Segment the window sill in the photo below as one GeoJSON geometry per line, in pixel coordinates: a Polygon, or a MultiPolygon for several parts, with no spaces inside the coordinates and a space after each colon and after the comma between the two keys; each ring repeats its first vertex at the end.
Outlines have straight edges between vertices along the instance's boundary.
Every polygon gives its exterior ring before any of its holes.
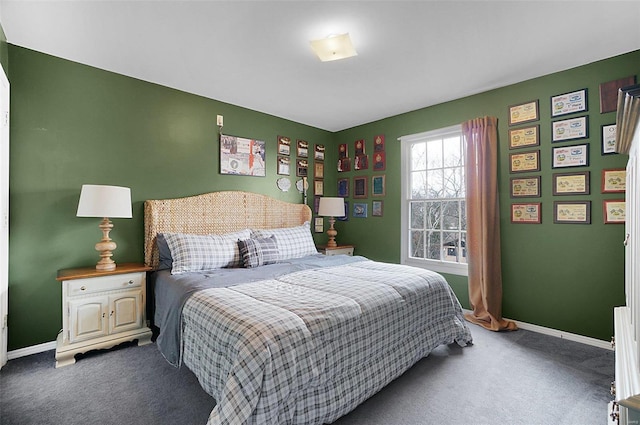
{"type": "Polygon", "coordinates": [[[447,262],[428,260],[424,260],[408,258],[404,258],[402,263],[408,265],[422,268],[430,270],[437,272],[463,276],[468,276],[468,269],[467,264],[463,264],[447,262]]]}

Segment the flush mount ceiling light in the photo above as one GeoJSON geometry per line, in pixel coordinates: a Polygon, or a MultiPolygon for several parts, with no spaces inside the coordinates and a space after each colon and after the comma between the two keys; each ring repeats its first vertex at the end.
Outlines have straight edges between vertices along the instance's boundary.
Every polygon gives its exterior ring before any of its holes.
{"type": "Polygon", "coordinates": [[[312,48],[321,61],[332,61],[347,58],[358,55],[354,48],[348,33],[337,35],[331,35],[325,38],[311,41],[310,42],[312,48]]]}

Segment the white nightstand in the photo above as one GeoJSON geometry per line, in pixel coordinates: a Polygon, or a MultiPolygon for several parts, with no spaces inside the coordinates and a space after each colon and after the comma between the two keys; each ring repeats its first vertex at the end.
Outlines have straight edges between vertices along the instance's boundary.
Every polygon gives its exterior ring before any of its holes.
{"type": "Polygon", "coordinates": [[[329,256],[344,254],[346,255],[353,256],[355,246],[351,245],[343,245],[335,247],[328,247],[325,245],[318,245],[317,248],[320,253],[329,256]]]}
{"type": "Polygon", "coordinates": [[[152,268],[139,264],[118,264],[114,271],[98,271],[93,267],[59,270],[57,280],[62,282],[62,302],[63,328],[58,335],[55,355],[57,368],[75,363],[74,355],[92,350],[110,348],[120,343],[137,339],[140,346],[151,342],[152,331],[146,325],[146,272],[152,268]]]}

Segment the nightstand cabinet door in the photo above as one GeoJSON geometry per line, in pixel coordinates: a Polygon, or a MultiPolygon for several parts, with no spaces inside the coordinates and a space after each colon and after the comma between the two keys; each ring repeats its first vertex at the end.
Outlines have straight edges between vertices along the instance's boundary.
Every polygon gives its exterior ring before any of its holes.
{"type": "Polygon", "coordinates": [[[106,317],[108,307],[104,297],[96,296],[98,297],[86,297],[68,301],[69,321],[69,339],[71,343],[106,336],[108,332],[106,317]]]}
{"type": "Polygon", "coordinates": [[[143,316],[142,312],[143,306],[143,302],[142,291],[138,289],[122,293],[109,296],[109,327],[110,333],[124,332],[129,330],[141,328],[143,325],[142,320],[143,316]]]}

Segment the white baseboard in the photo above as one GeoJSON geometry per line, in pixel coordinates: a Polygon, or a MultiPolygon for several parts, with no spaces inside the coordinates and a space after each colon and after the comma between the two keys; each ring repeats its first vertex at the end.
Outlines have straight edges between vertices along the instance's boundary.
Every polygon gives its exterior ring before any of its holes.
{"type": "MultiPolygon", "coordinates": [[[[539,333],[566,339],[584,344],[606,349],[613,350],[609,341],[604,341],[593,338],[544,327],[515,320],[509,319],[506,320],[511,320],[517,324],[519,328],[539,333]]],[[[7,359],[10,360],[54,349],[56,348],[56,341],[44,343],[7,352],[7,359]]],[[[472,311],[464,309],[465,312],[470,312],[472,311]]]]}
{"type": "Polygon", "coordinates": [[[22,357],[47,351],[52,350],[56,348],[56,341],[49,342],[43,343],[36,345],[14,350],[7,352],[7,359],[11,360],[22,357]]]}
{"type": "MultiPolygon", "coordinates": [[[[515,322],[520,329],[529,330],[534,332],[548,335],[569,340],[604,349],[613,350],[610,341],[605,341],[585,336],[554,329],[518,321],[516,320],[505,318],[507,320],[515,322]]],[[[471,313],[471,311],[464,309],[465,313],[471,313]]]]}

